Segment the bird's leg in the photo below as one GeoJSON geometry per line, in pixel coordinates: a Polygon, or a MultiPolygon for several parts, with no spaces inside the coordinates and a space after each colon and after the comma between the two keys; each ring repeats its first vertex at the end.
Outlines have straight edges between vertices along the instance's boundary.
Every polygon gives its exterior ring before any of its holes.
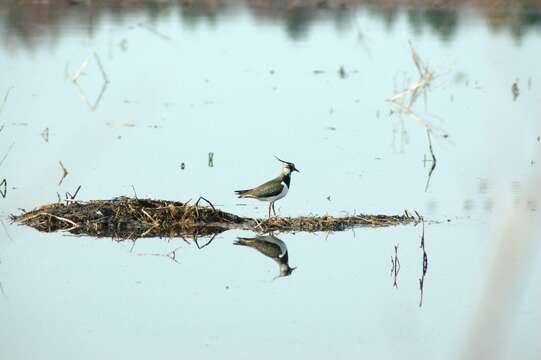
{"type": "Polygon", "coordinates": [[[272,202],[272,208],[275,218],[277,216],[276,213],[275,209],[274,202],[272,202]]]}
{"type": "Polygon", "coordinates": [[[268,214],[269,220],[271,217],[271,207],[273,203],[271,201],[269,204],[268,214]]]}

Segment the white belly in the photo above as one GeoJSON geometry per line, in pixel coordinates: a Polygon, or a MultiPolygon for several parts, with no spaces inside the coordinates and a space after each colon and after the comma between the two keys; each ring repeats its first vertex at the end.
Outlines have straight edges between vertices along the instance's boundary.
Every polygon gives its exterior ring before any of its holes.
{"type": "Polygon", "coordinates": [[[270,202],[278,200],[284,197],[285,197],[288,192],[288,186],[283,181],[282,183],[283,187],[281,193],[280,193],[277,195],[272,197],[264,198],[260,199],[263,201],[267,201],[270,202]]]}

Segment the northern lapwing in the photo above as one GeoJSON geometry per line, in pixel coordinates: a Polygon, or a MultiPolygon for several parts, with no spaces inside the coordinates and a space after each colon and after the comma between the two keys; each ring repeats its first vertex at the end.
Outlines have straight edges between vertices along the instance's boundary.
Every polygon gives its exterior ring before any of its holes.
{"type": "Polygon", "coordinates": [[[286,196],[290,187],[291,179],[291,173],[294,171],[300,172],[293,163],[281,160],[275,156],[277,160],[281,161],[283,163],[281,175],[252,189],[235,191],[239,198],[253,198],[262,201],[269,201],[269,219],[271,216],[271,208],[276,217],[274,202],[286,196]]]}
{"type": "Polygon", "coordinates": [[[233,244],[237,245],[246,246],[253,248],[262,254],[274,260],[279,265],[279,273],[278,277],[288,276],[297,268],[289,266],[288,251],[286,244],[283,241],[272,234],[265,235],[249,238],[238,237],[238,240],[233,244]]]}

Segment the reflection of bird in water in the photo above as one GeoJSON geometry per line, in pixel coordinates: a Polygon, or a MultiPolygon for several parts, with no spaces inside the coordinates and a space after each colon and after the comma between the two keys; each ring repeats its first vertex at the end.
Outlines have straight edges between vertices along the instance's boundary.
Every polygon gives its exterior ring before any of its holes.
{"type": "Polygon", "coordinates": [[[272,234],[268,234],[251,238],[245,238],[239,237],[237,241],[233,244],[251,247],[255,249],[262,254],[274,260],[279,266],[279,273],[278,277],[288,276],[297,268],[293,267],[290,267],[288,261],[288,252],[286,244],[281,240],[272,234]]]}

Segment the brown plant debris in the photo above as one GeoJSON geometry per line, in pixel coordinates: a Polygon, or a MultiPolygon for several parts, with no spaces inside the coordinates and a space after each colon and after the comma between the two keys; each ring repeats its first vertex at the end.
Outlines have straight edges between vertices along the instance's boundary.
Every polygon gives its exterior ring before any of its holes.
{"type": "Polygon", "coordinates": [[[132,239],[142,237],[197,237],[217,234],[230,229],[241,229],[262,232],[276,231],[283,232],[305,231],[309,232],[326,231],[341,231],[361,226],[378,227],[412,223],[418,223],[419,219],[408,214],[394,216],[380,215],[355,215],[343,217],[321,216],[283,217],[267,219],[257,219],[242,217],[217,209],[206,199],[200,198],[196,203],[134,198],[119,197],[111,200],[74,201],[53,203],[16,216],[12,215],[12,220],[20,224],[27,225],[43,232],[62,231],[99,237],[128,238],[132,239]],[[210,206],[200,206],[201,199],[210,206]]]}

